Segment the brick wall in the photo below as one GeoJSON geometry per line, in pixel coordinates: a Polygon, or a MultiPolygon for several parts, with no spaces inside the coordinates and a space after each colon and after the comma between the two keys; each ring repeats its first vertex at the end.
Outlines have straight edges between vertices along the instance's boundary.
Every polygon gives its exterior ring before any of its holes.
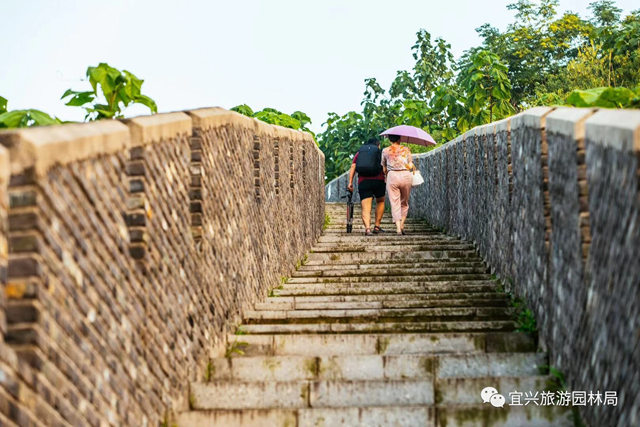
{"type": "Polygon", "coordinates": [[[8,265],[2,305],[7,324],[0,351],[0,424],[97,425],[157,425],[169,411],[188,407],[187,383],[204,375],[208,357],[224,348],[226,334],[239,320],[240,311],[267,295],[318,237],[322,227],[324,158],[309,135],[269,125],[217,108],[135,118],[121,122],[109,121],[0,132],[0,165],[4,175],[0,176],[0,244],[5,237],[9,243],[8,259],[0,250],[0,267],[8,265]],[[278,171],[274,152],[278,152],[278,171]]]}
{"type": "MultiPolygon", "coordinates": [[[[502,278],[507,289],[526,300],[536,316],[541,347],[549,352],[551,365],[565,372],[571,389],[590,391],[617,390],[619,398],[618,407],[587,406],[580,411],[589,425],[640,425],[640,110],[601,110],[537,107],[501,121],[473,129],[438,149],[415,157],[426,183],[412,190],[410,215],[423,217],[452,233],[474,242],[494,273],[502,278]]],[[[327,185],[333,187],[344,180],[342,175],[327,185]]],[[[326,193],[336,194],[340,188],[327,188],[326,193]]]]}

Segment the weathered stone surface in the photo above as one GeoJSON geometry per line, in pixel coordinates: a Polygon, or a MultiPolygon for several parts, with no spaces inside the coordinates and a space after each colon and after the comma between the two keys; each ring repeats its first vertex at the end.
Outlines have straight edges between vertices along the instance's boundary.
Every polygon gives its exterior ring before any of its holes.
{"type": "Polygon", "coordinates": [[[513,177],[513,186],[511,204],[512,220],[514,277],[515,293],[522,296],[534,312],[538,323],[538,328],[542,330],[541,340],[544,345],[548,329],[547,312],[544,302],[549,292],[548,283],[548,266],[549,254],[545,239],[546,228],[545,219],[545,203],[544,196],[545,176],[542,157],[543,145],[546,145],[546,127],[545,118],[553,109],[545,107],[538,107],[525,111],[511,120],[511,130],[513,177]]]}
{"type": "Polygon", "coordinates": [[[547,137],[549,144],[549,187],[551,207],[551,242],[549,292],[546,296],[545,306],[549,308],[548,316],[550,325],[549,336],[552,362],[564,371],[570,370],[580,338],[576,333],[580,328],[586,303],[587,289],[584,285],[584,260],[582,254],[583,239],[580,228],[580,217],[583,212],[588,215],[588,206],[581,210],[580,197],[580,187],[579,170],[584,168],[585,133],[584,122],[594,112],[589,109],[560,108],[547,116],[547,137]]]}
{"type": "MultiPolygon", "coordinates": [[[[450,172],[448,151],[452,151],[455,164],[449,190],[456,202],[448,205],[448,231],[475,242],[478,250],[509,291],[524,298],[536,316],[541,344],[549,349],[552,364],[565,372],[570,385],[579,390],[616,390],[620,399],[617,407],[592,406],[581,410],[587,422],[594,425],[634,425],[640,423],[640,335],[640,281],[640,196],[640,113],[636,110],[600,110],[595,112],[585,109],[539,107],[467,133],[445,145],[445,150],[435,150],[420,157],[427,185],[412,189],[412,213],[426,218],[433,225],[441,225],[439,210],[445,206],[441,200],[442,189],[436,188],[450,172]],[[495,127],[495,158],[491,156],[490,127],[495,127]]],[[[361,259],[363,255],[344,254],[352,260],[361,259]]],[[[328,262],[318,254],[317,262],[328,262]]]]}
{"type": "Polygon", "coordinates": [[[128,120],[0,132],[0,277],[4,291],[0,300],[0,323],[6,344],[0,340],[0,369],[6,382],[0,383],[0,415],[20,425],[34,425],[33,419],[52,425],[159,425],[167,411],[188,407],[187,382],[203,376],[208,356],[223,347],[229,329],[243,308],[268,292],[266,285],[289,272],[319,235],[323,217],[323,156],[309,135],[263,124],[217,108],[195,112],[162,114],[128,120]],[[290,180],[280,194],[273,192],[274,166],[272,139],[284,140],[286,157],[279,169],[290,180]],[[251,175],[257,172],[260,179],[258,203],[251,175]],[[199,214],[191,215],[191,204],[200,201],[199,214]],[[4,326],[5,313],[9,315],[9,327],[4,326]],[[199,230],[202,242],[193,238],[199,230]]]}
{"type": "MultiPolygon", "coordinates": [[[[441,412],[452,423],[462,420],[455,411],[471,407],[472,413],[460,414],[474,426],[479,420],[500,418],[482,409],[480,393],[487,385],[498,385],[503,393],[529,386],[534,390],[545,390],[548,377],[544,376],[548,359],[544,352],[536,352],[535,335],[515,332],[504,294],[497,291],[495,282],[491,280],[482,292],[468,292],[468,282],[456,275],[460,268],[484,268],[477,255],[459,264],[451,260],[422,261],[376,264],[376,252],[371,245],[357,249],[364,257],[359,264],[343,256],[355,242],[364,243],[364,237],[325,230],[325,237],[312,249],[315,256],[319,247],[331,256],[322,264],[301,265],[291,278],[272,290],[269,298],[243,314],[243,324],[230,337],[226,356],[210,360],[208,382],[192,383],[193,410],[179,416],[178,423],[228,423],[289,422],[285,417],[296,413],[295,425],[434,425],[436,413],[441,412]],[[450,280],[441,284],[419,283],[420,277],[431,268],[446,274],[450,280]],[[398,288],[394,276],[415,284],[413,288],[398,288]],[[280,296],[290,291],[304,291],[306,296],[280,296]],[[317,281],[325,278],[338,279],[334,284],[317,281]],[[478,316],[474,319],[454,320],[469,314],[478,316]],[[353,289],[364,290],[362,294],[350,295],[353,289]],[[429,316],[438,316],[439,320],[428,322],[429,316]],[[456,304],[449,298],[457,293],[456,304]]],[[[531,425],[560,425],[568,411],[564,407],[551,415],[527,411],[504,416],[515,426],[526,417],[531,425]]],[[[416,239],[428,247],[440,244],[416,233],[400,237],[378,235],[367,240],[384,240],[389,253],[402,250],[416,239]]],[[[343,212],[334,205],[326,210],[340,227],[344,226],[343,212]]],[[[443,240],[443,233],[423,230],[443,240]]],[[[499,416],[510,410],[493,408],[499,416]]],[[[435,197],[448,198],[446,190],[435,197]]]]}
{"type": "Polygon", "coordinates": [[[500,277],[504,280],[514,277],[513,248],[513,235],[512,231],[513,215],[511,208],[512,187],[513,183],[511,145],[511,119],[508,118],[496,123],[496,142],[497,150],[496,167],[497,179],[495,197],[492,203],[495,209],[497,226],[496,231],[498,240],[496,254],[496,264],[493,266],[500,277]]]}
{"type": "Polygon", "coordinates": [[[586,387],[596,382],[604,390],[617,390],[620,398],[614,413],[601,407],[587,408],[587,415],[597,424],[606,424],[611,418],[618,420],[618,425],[634,425],[640,422],[640,190],[640,111],[615,111],[601,110],[585,121],[586,149],[586,172],[591,240],[586,263],[584,286],[587,294],[582,326],[580,330],[579,361],[572,370],[576,386],[586,387]]]}

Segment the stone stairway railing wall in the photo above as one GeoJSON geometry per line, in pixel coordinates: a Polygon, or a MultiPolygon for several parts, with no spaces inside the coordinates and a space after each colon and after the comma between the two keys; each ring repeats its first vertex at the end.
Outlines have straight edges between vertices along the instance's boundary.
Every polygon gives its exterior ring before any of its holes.
{"type": "Polygon", "coordinates": [[[205,377],[207,360],[225,347],[224,337],[240,319],[239,313],[267,295],[268,287],[281,280],[319,237],[324,217],[324,157],[309,134],[272,126],[217,107],[116,121],[104,121],[0,132],[0,278],[4,289],[0,297],[0,425],[159,425],[168,411],[188,408],[188,383],[205,377]]]}
{"type": "MultiPolygon", "coordinates": [[[[537,319],[541,347],[549,351],[551,365],[565,373],[569,387],[574,390],[618,392],[618,407],[588,406],[579,409],[588,425],[637,425],[640,421],[640,110],[603,110],[537,107],[501,121],[478,127],[430,152],[416,156],[416,162],[425,179],[425,184],[412,190],[409,215],[423,217],[435,225],[475,243],[479,252],[510,292],[525,299],[537,319]]],[[[326,185],[324,197],[333,202],[346,191],[347,173],[326,185]]]]}

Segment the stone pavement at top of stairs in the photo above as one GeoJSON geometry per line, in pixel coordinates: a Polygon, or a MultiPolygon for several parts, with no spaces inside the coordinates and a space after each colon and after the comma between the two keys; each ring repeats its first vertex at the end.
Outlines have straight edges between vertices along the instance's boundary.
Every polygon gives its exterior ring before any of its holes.
{"type": "MultiPolygon", "coordinates": [[[[507,296],[500,291],[472,245],[439,231],[420,220],[408,219],[405,237],[389,232],[365,238],[357,205],[354,215],[354,233],[345,233],[345,204],[326,204],[331,221],[304,263],[285,284],[275,284],[268,298],[243,314],[244,320],[235,335],[230,335],[227,356],[210,360],[207,381],[190,384],[191,410],[178,415],[178,426],[556,426],[573,425],[569,409],[555,406],[509,406],[497,408],[481,400],[480,391],[490,385],[507,396],[511,391],[536,392],[550,389],[546,354],[536,351],[536,337],[519,331],[507,296]]],[[[394,230],[388,213],[384,213],[383,229],[394,230]]]]}

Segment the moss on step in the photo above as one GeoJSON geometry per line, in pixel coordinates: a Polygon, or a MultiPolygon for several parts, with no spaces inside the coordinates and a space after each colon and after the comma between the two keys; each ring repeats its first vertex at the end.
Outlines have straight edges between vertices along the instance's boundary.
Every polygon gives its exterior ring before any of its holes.
{"type": "Polygon", "coordinates": [[[215,375],[215,366],[210,359],[207,364],[204,376],[205,382],[208,382],[212,380],[212,379],[215,375]]]}
{"type": "Polygon", "coordinates": [[[235,355],[239,355],[241,356],[245,354],[244,351],[248,346],[249,345],[247,342],[239,341],[233,341],[235,342],[229,344],[225,352],[225,357],[227,358],[231,358],[235,355]]]}
{"type": "Polygon", "coordinates": [[[379,336],[376,342],[376,353],[379,354],[384,354],[386,351],[390,343],[390,339],[391,338],[379,336]]]}
{"type": "Polygon", "coordinates": [[[312,358],[314,359],[309,359],[304,362],[304,369],[310,374],[310,378],[317,378],[319,374],[320,368],[320,362],[319,358],[312,358]]]}
{"type": "Polygon", "coordinates": [[[330,224],[331,226],[331,217],[327,214],[325,213],[323,226],[322,227],[322,228],[323,233],[330,224]]]}

